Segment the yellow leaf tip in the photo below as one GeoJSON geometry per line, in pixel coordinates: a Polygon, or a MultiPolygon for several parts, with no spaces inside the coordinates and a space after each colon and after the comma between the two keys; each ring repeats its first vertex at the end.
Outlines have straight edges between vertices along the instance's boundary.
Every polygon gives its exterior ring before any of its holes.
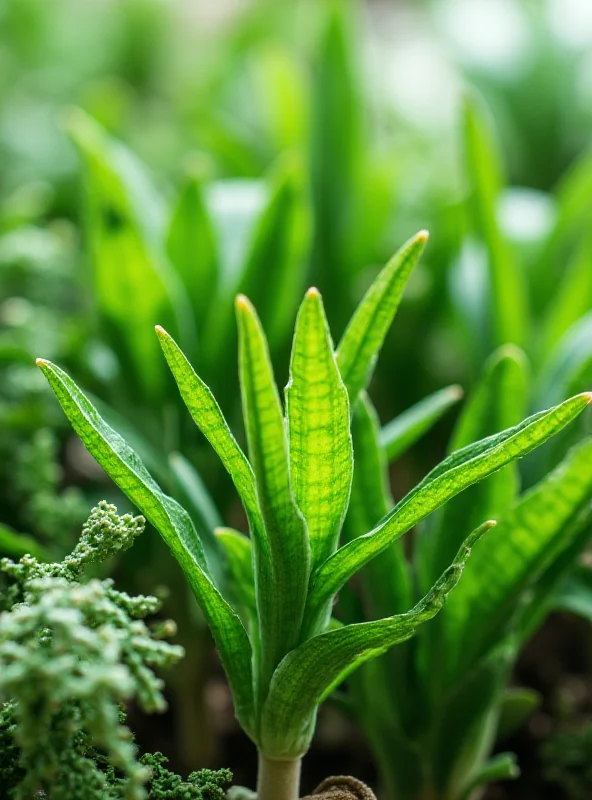
{"type": "Polygon", "coordinates": [[[497,524],[497,520],[487,520],[484,524],[484,528],[485,526],[488,530],[489,529],[496,526],[497,524]]]}
{"type": "Polygon", "coordinates": [[[591,403],[592,401],[592,392],[585,392],[583,396],[587,399],[587,403],[591,403]]]}
{"type": "Polygon", "coordinates": [[[236,295],[235,305],[238,310],[248,310],[250,306],[250,302],[246,296],[242,294],[236,295]]]}
{"type": "Polygon", "coordinates": [[[162,326],[158,325],[155,325],[155,330],[158,336],[159,335],[160,336],[167,335],[165,330],[162,326]]]}
{"type": "Polygon", "coordinates": [[[427,242],[429,238],[429,231],[426,229],[422,229],[424,230],[419,231],[416,237],[416,240],[420,242],[427,242]]]}
{"type": "Polygon", "coordinates": [[[319,299],[321,295],[320,296],[320,291],[315,287],[311,287],[307,290],[306,295],[306,297],[312,299],[319,299]]]}
{"type": "Polygon", "coordinates": [[[42,358],[37,358],[35,364],[36,362],[36,366],[40,367],[46,364],[47,362],[42,358]]]}

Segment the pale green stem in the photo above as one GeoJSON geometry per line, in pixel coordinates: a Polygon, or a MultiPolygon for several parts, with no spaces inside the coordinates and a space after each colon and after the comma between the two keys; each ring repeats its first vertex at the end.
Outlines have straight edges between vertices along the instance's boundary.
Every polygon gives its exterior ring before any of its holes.
{"type": "Polygon", "coordinates": [[[257,800],[298,800],[300,784],[301,759],[271,759],[259,751],[259,760],[257,794],[257,800]]]}

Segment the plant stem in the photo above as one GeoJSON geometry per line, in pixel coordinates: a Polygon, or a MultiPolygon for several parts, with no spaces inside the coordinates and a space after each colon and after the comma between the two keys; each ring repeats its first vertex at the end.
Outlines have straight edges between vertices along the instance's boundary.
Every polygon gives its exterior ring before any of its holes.
{"type": "Polygon", "coordinates": [[[259,760],[257,794],[257,800],[298,800],[299,795],[301,758],[289,759],[272,759],[259,751],[259,760]]]}

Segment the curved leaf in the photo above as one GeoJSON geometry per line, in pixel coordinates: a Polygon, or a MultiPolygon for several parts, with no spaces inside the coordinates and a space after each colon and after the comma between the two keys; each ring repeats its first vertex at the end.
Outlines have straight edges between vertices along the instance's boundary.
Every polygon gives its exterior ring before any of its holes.
{"type": "Polygon", "coordinates": [[[562,429],[584,409],[592,399],[592,394],[585,393],[574,397],[551,409],[531,416],[519,425],[464,448],[448,457],[408,494],[374,530],[344,545],[320,567],[312,578],[307,607],[306,630],[314,630],[316,623],[336,593],[353,574],[414,525],[459,492],[534,449],[562,429]]]}
{"type": "Polygon", "coordinates": [[[427,231],[421,231],[405,243],[379,274],[358,306],[343,335],[337,350],[337,362],[350,399],[350,406],[352,410],[360,393],[369,383],[377,357],[400,302],[406,283],[426,244],[428,236],[427,231]]]}
{"type": "Polygon", "coordinates": [[[253,731],[254,715],[251,666],[251,645],[247,634],[239,618],[222,596],[212,581],[201,544],[189,516],[181,506],[161,491],[135,453],[114,430],[107,425],[92,405],[65,372],[49,362],[38,358],[38,363],[50,384],[62,408],[87,449],[100,465],[161,535],[184,571],[210,627],[220,654],[234,697],[236,714],[247,731],[253,731]]]}

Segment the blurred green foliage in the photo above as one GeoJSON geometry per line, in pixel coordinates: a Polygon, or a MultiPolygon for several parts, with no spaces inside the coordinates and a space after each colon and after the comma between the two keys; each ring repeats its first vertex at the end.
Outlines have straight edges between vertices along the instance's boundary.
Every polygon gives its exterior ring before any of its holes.
{"type": "MultiPolygon", "coordinates": [[[[421,3],[365,3],[352,0],[219,2],[3,0],[0,14],[0,553],[19,557],[25,549],[55,559],[67,553],[84,514],[82,497],[116,492],[77,449],[32,362],[38,354],[67,366],[92,392],[106,418],[131,442],[166,490],[186,505],[205,540],[219,523],[238,524],[229,482],[189,424],[160,356],[151,325],[165,324],[212,387],[231,423],[237,421],[238,401],[231,379],[235,361],[232,303],[236,291],[245,292],[260,310],[275,364],[284,364],[299,293],[305,284],[317,284],[324,294],[330,326],[337,336],[377,271],[401,240],[422,226],[432,229],[431,247],[409,286],[371,387],[381,419],[393,419],[410,407],[422,425],[430,417],[413,404],[449,384],[475,387],[484,361],[496,347],[511,343],[522,346],[530,362],[528,409],[547,407],[592,386],[592,244],[588,214],[592,193],[592,113],[587,4],[571,0],[512,3],[496,0],[434,0],[421,3]]],[[[407,451],[392,478],[400,496],[438,460],[451,422],[441,422],[428,445],[407,451]]],[[[521,465],[522,486],[533,486],[591,427],[587,417],[521,465]]],[[[133,567],[123,557],[122,572],[133,590],[149,584],[162,551],[148,540],[138,545],[133,567]]],[[[183,632],[199,625],[185,595],[171,598],[183,632]]],[[[177,572],[172,564],[164,580],[173,584],[177,572]]]]}

